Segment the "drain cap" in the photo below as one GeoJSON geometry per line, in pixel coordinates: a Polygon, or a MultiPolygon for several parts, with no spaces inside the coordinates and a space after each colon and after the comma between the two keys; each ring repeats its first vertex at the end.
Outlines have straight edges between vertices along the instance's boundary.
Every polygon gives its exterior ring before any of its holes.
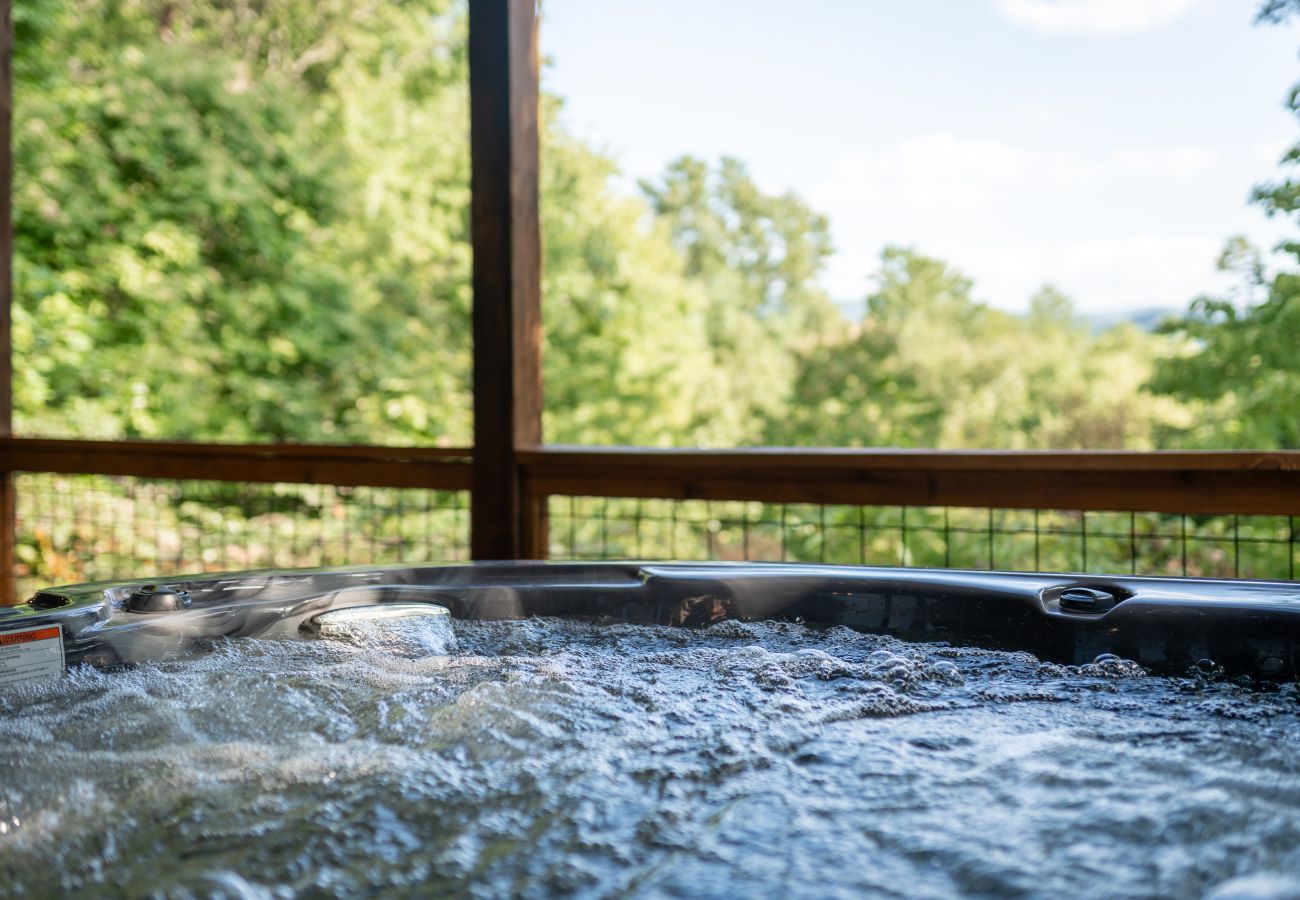
{"type": "Polygon", "coordinates": [[[1098,613],[1107,611],[1117,605],[1118,601],[1114,594],[1099,589],[1079,586],[1063,589],[1058,596],[1058,600],[1062,609],[1077,612],[1098,613]]]}
{"type": "Polygon", "coordinates": [[[192,602],[188,593],[168,585],[158,584],[146,585],[129,595],[125,606],[128,611],[136,613],[151,613],[172,611],[190,608],[192,602]]]}

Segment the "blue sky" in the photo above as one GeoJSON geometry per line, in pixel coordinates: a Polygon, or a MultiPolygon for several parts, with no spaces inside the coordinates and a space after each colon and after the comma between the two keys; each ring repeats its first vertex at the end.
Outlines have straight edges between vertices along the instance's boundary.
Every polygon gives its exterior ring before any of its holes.
{"type": "Polygon", "coordinates": [[[978,297],[1003,308],[1022,309],[1040,284],[1055,283],[1086,312],[1114,312],[1154,306],[1181,307],[1196,294],[1225,288],[1213,268],[1224,238],[1240,233],[1269,246],[1291,230],[1246,203],[1252,185],[1277,173],[1277,161],[1300,131],[1283,106],[1284,94],[1300,74],[1296,51],[1300,28],[1253,25],[1254,0],[785,0],[544,0],[541,38],[545,88],[566,99],[565,120],[575,131],[616,156],[629,180],[654,175],[679,154],[740,157],[765,190],[793,190],[831,218],[837,251],[822,280],[841,302],[862,299],[882,246],[901,243],[949,260],[975,279],[978,297]]]}

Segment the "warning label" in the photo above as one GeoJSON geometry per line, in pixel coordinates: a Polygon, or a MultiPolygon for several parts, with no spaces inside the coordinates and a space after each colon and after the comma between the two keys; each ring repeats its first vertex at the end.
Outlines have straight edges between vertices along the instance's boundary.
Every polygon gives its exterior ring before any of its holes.
{"type": "Polygon", "coordinates": [[[0,632],[0,687],[36,680],[61,676],[64,670],[64,655],[61,624],[39,626],[21,630],[0,632]]]}

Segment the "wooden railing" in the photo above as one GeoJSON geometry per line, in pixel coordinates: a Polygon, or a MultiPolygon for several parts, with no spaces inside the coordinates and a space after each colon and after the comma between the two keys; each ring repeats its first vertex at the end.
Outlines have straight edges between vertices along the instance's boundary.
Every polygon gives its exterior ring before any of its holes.
{"type": "MultiPolygon", "coordinates": [[[[1136,509],[1170,513],[1291,515],[1300,513],[1300,451],[1268,452],[1188,451],[967,451],[764,448],[714,450],[550,445],[518,452],[518,478],[528,499],[539,500],[555,495],[849,504],[1129,511],[1136,509]]],[[[164,442],[0,438],[0,473],[37,472],[131,476],[151,478],[470,490],[473,484],[473,449],[352,445],[246,445],[164,442]]]]}
{"type": "Polygon", "coordinates": [[[599,496],[852,504],[1131,511],[1206,514],[1300,514],[1300,452],[949,451],[770,448],[727,450],[665,450],[550,446],[520,453],[521,472],[529,495],[576,494],[599,496]]]}
{"type": "MultiPolygon", "coordinates": [[[[546,558],[548,542],[546,512],[549,498],[556,495],[687,500],[736,500],[791,503],[1100,511],[1107,510],[1194,514],[1293,515],[1300,513],[1300,452],[1238,452],[940,451],[767,448],[727,450],[681,450],[546,446],[518,452],[515,477],[525,506],[535,512],[522,521],[523,557],[546,558]]],[[[10,483],[14,474],[39,472],[208,481],[317,484],[473,491],[473,453],[470,449],[356,446],[236,445],[0,438],[0,471],[10,483]]],[[[471,493],[471,518],[490,514],[471,493]]],[[[4,596],[15,599],[11,564],[4,596]]]]}
{"type": "Polygon", "coordinates": [[[266,483],[277,482],[347,486],[418,487],[451,490],[469,490],[472,481],[471,451],[460,449],[335,445],[249,445],[10,438],[0,440],[0,472],[39,472],[266,483]]]}

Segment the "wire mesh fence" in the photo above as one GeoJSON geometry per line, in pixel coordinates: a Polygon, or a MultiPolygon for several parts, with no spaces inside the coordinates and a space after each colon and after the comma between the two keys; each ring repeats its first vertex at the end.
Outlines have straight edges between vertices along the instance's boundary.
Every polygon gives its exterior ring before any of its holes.
{"type": "Polygon", "coordinates": [[[1057,571],[1120,574],[1295,579],[1300,550],[1296,516],[1196,516],[1153,513],[927,507],[882,507],[691,500],[647,500],[559,495],[550,499],[550,554],[554,559],[705,559],[782,561],[1023,571],[1057,571]]]}
{"type": "MultiPolygon", "coordinates": [[[[839,505],[557,496],[550,498],[550,556],[555,559],[695,559],[793,561],[890,566],[1293,579],[1300,564],[1299,516],[1194,516],[1157,513],[839,505]]],[[[243,569],[464,560],[470,558],[468,494],[463,491],[157,479],[41,473],[17,476],[17,574],[21,596],[51,584],[243,569]]]]}
{"type": "Polygon", "coordinates": [[[367,487],[153,479],[88,475],[38,474],[17,475],[17,572],[19,596],[27,596],[38,587],[66,583],[242,569],[463,560],[469,558],[467,492],[367,487]]]}

